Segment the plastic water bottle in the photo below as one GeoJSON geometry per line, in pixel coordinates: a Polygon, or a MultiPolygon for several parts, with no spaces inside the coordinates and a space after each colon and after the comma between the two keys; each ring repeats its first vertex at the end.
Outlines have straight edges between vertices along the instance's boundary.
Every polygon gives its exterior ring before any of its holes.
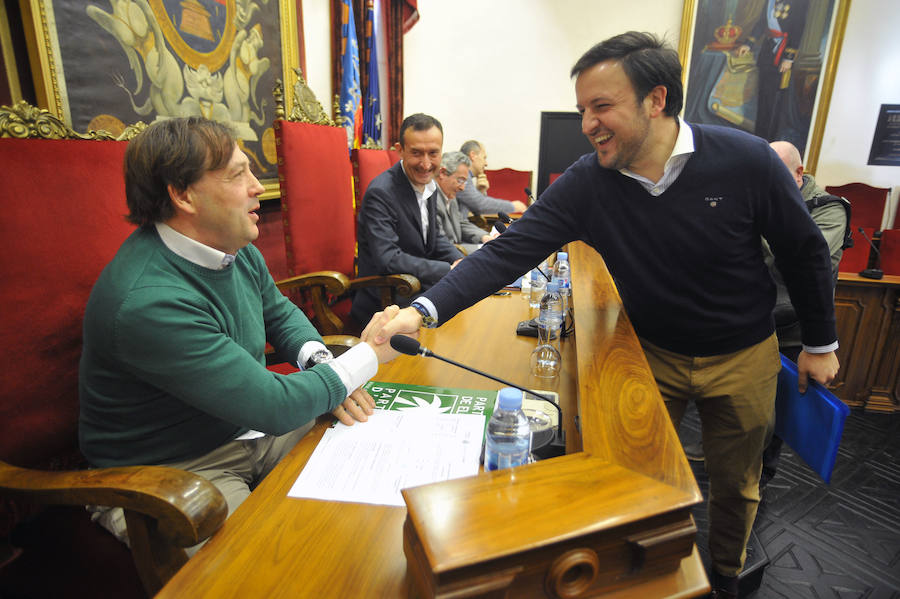
{"type": "Polygon", "coordinates": [[[562,299],[562,313],[565,317],[568,313],[570,304],[571,288],[571,268],[568,260],[568,256],[567,252],[557,252],[557,259],[554,265],[552,278],[558,282],[560,295],[562,299]]]}
{"type": "Polygon", "coordinates": [[[531,270],[531,281],[529,306],[532,308],[539,308],[541,299],[542,299],[545,293],[546,280],[542,274],[537,269],[531,270]]]}
{"type": "Polygon", "coordinates": [[[525,464],[529,462],[532,439],[532,432],[527,418],[522,409],[523,393],[518,389],[506,387],[500,390],[497,409],[493,413],[488,423],[486,437],[484,466],[487,471],[508,468],[525,464]]]}
{"type": "Polygon", "coordinates": [[[548,340],[553,339],[558,339],[558,333],[562,324],[563,316],[563,302],[558,282],[553,280],[546,285],[546,290],[540,302],[540,310],[538,318],[538,323],[539,329],[543,326],[547,327],[550,333],[548,340]]]}
{"type": "Polygon", "coordinates": [[[530,361],[532,374],[541,378],[552,378],[557,376],[561,369],[561,354],[559,348],[559,339],[563,322],[562,301],[558,291],[558,285],[557,281],[551,281],[547,286],[546,292],[540,303],[540,311],[537,319],[538,333],[538,345],[532,353],[530,361]]]}

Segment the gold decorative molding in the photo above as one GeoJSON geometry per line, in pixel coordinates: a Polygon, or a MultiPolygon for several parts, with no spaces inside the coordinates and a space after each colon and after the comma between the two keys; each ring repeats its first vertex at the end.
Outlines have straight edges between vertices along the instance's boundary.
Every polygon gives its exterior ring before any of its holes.
{"type": "Polygon", "coordinates": [[[142,122],[127,126],[118,137],[104,130],[91,130],[84,134],[76,132],[69,127],[59,118],[47,110],[35,107],[24,101],[20,101],[11,106],[0,106],[0,137],[5,138],[72,139],[95,140],[130,140],[146,128],[146,124],[142,122]]]}
{"type": "Polygon", "coordinates": [[[335,121],[328,117],[312,90],[310,89],[299,68],[293,68],[297,81],[293,84],[292,105],[289,111],[285,111],[283,85],[281,81],[277,80],[273,91],[276,107],[276,119],[283,119],[291,121],[309,123],[336,127],[335,121]]]}

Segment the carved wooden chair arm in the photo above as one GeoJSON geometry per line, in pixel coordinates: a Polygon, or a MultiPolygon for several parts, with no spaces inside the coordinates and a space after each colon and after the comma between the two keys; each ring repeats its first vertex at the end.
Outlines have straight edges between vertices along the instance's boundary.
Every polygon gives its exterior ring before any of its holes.
{"type": "Polygon", "coordinates": [[[194,473],[160,466],[139,466],[56,472],[21,468],[0,461],[0,492],[44,504],[67,505],[97,505],[123,508],[149,516],[158,522],[159,533],[180,547],[189,547],[206,539],[221,526],[227,515],[227,505],[220,491],[210,482],[194,473]]]}
{"type": "Polygon", "coordinates": [[[222,524],[227,516],[227,505],[222,494],[212,483],[193,473],[160,466],[137,466],[61,472],[24,469],[0,462],[0,493],[44,504],[67,505],[95,505],[124,508],[125,517],[133,560],[145,590],[149,596],[155,595],[188,559],[184,548],[192,546],[210,537],[222,524]]]}
{"type": "Polygon", "coordinates": [[[284,279],[276,282],[276,286],[283,291],[289,291],[297,289],[304,289],[323,288],[326,292],[336,296],[345,294],[350,287],[350,279],[345,275],[337,271],[316,271],[284,279]]]}
{"type": "Polygon", "coordinates": [[[421,288],[420,282],[415,276],[408,274],[394,274],[390,275],[378,275],[357,278],[350,281],[350,288],[354,290],[367,287],[375,287],[379,288],[379,298],[383,307],[396,303],[396,299],[397,295],[408,296],[418,293],[421,288]]]}
{"type": "Polygon", "coordinates": [[[323,337],[324,344],[332,351],[334,356],[338,356],[348,349],[356,345],[361,342],[361,339],[357,337],[349,335],[327,335],[323,337]]]}
{"type": "Polygon", "coordinates": [[[341,320],[331,309],[329,305],[329,294],[334,297],[345,295],[350,287],[350,281],[347,276],[337,271],[317,271],[292,277],[276,282],[279,289],[284,292],[298,290],[305,290],[310,298],[320,332],[324,334],[334,334],[343,331],[344,324],[341,320]]]}

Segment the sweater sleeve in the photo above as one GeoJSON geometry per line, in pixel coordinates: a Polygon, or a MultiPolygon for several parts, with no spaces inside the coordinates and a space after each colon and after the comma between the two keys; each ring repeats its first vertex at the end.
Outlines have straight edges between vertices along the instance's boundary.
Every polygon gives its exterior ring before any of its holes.
{"type": "Polygon", "coordinates": [[[504,233],[464,259],[446,276],[424,294],[435,306],[439,322],[444,323],[461,311],[494,292],[534,267],[550,254],[576,238],[578,229],[576,216],[578,209],[575,198],[580,194],[570,193],[574,187],[584,183],[575,181],[576,175],[567,173],[547,189],[540,199],[525,212],[522,217],[510,225],[504,233]]]}
{"type": "Polygon", "coordinates": [[[833,298],[831,262],[827,244],[804,204],[795,182],[774,151],[770,151],[767,177],[769,181],[768,189],[760,197],[763,227],[762,233],[769,243],[775,258],[775,263],[784,280],[801,324],[803,344],[809,346],[826,346],[837,340],[833,298]]]}
{"type": "MultiPolygon", "coordinates": [[[[162,422],[178,418],[177,412],[187,406],[238,426],[276,435],[284,434],[332,409],[344,399],[345,387],[332,369],[318,368],[285,376],[268,371],[260,358],[252,354],[234,338],[244,333],[233,329],[244,325],[231,320],[212,302],[200,295],[171,290],[163,295],[153,288],[132,290],[115,317],[114,351],[123,367],[132,372],[137,379],[150,382],[164,394],[158,403],[159,410],[173,412],[159,415],[162,422]]],[[[304,329],[298,318],[289,315],[284,331],[304,329]]]]}

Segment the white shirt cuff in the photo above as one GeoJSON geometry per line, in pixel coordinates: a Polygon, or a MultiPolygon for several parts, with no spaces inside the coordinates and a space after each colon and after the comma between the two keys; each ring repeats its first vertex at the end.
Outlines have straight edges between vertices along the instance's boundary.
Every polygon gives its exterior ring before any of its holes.
{"type": "Polygon", "coordinates": [[[368,343],[360,342],[333,360],[327,363],[336,373],[346,388],[345,396],[349,396],[352,392],[359,388],[374,377],[378,369],[378,358],[374,351],[368,343]]]}
{"type": "Polygon", "coordinates": [[[297,364],[302,370],[311,357],[316,351],[327,350],[327,347],[322,343],[314,339],[303,344],[298,355],[297,364]]]}
{"type": "Polygon", "coordinates": [[[801,349],[807,353],[814,354],[822,354],[832,352],[837,350],[839,346],[838,341],[834,341],[834,342],[828,345],[824,346],[811,346],[803,345],[801,349]]]}
{"type": "Polygon", "coordinates": [[[418,303],[427,310],[430,316],[434,318],[438,322],[440,322],[436,308],[432,302],[428,298],[421,296],[412,301],[414,303],[418,303]]]}

